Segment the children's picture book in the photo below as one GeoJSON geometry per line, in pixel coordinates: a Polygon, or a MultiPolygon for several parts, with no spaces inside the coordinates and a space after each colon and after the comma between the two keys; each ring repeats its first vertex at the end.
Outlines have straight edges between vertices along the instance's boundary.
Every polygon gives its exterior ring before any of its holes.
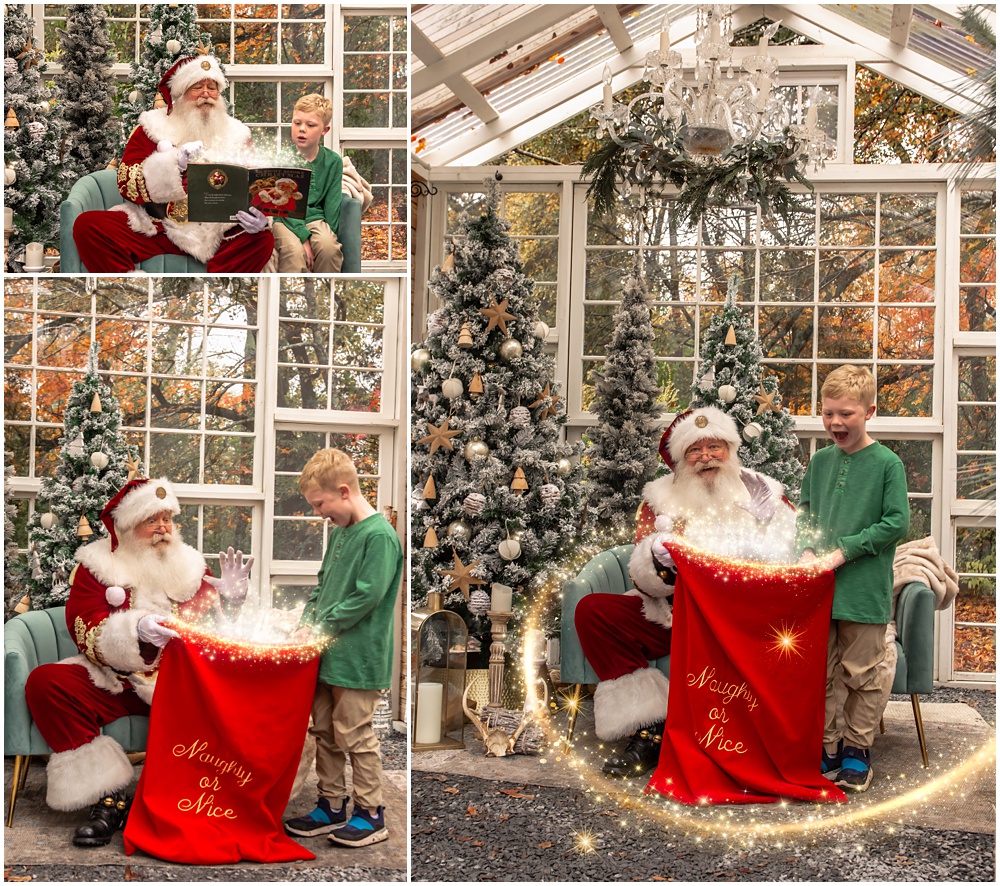
{"type": "Polygon", "coordinates": [[[307,206],[311,171],[305,168],[287,167],[268,167],[250,168],[233,164],[199,162],[189,164],[187,172],[188,200],[188,220],[194,222],[236,222],[236,212],[254,206],[267,216],[304,219],[307,206]]]}

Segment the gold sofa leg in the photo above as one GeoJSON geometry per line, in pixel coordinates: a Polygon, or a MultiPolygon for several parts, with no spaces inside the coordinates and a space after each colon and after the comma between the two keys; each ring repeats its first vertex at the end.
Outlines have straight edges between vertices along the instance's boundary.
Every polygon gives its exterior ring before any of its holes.
{"type": "Polygon", "coordinates": [[[11,829],[13,820],[18,791],[23,788],[25,782],[30,759],[30,755],[17,755],[14,759],[9,809],[6,826],[11,829]]]}
{"type": "Polygon", "coordinates": [[[929,767],[925,738],[918,698],[917,694],[910,694],[918,735],[922,755],[923,765],[926,769],[929,767]]]}

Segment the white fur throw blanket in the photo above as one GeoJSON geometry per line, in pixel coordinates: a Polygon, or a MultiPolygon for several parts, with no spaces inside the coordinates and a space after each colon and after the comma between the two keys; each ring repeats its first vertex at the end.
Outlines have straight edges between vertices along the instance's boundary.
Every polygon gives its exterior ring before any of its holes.
{"type": "Polygon", "coordinates": [[[936,601],[936,609],[941,610],[948,608],[953,602],[958,590],[958,581],[956,572],[942,557],[932,536],[898,545],[894,561],[894,580],[893,591],[894,599],[908,583],[916,581],[924,584],[934,592],[936,601]]]}
{"type": "Polygon", "coordinates": [[[366,211],[373,200],[373,194],[369,183],[363,179],[354,166],[349,157],[343,155],[342,191],[351,197],[360,200],[362,204],[362,212],[366,211]]]}

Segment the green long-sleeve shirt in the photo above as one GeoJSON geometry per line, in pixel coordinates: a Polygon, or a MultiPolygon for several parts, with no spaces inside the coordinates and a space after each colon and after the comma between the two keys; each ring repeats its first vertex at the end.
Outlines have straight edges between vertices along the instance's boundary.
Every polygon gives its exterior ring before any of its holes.
{"type": "Polygon", "coordinates": [[[897,543],[904,539],[909,527],[909,511],[905,473],[901,459],[876,441],[850,456],[833,444],[817,451],[810,461],[803,479],[799,506],[798,547],[800,551],[812,547],[820,557],[838,547],[847,561],[837,571],[832,619],[862,623],[887,624],[891,616],[894,555],[897,543]]]}
{"type": "Polygon", "coordinates": [[[317,626],[334,638],[333,644],[321,655],[319,680],[330,685],[358,689],[383,689],[391,685],[393,654],[393,612],[403,570],[402,549],[396,533],[381,514],[374,514],[350,527],[332,529],[316,587],[307,601],[301,621],[303,625],[317,626]]]}
{"type": "Polygon", "coordinates": [[[305,242],[311,235],[305,223],[313,221],[325,220],[335,235],[338,228],[342,194],[343,160],[337,153],[320,144],[316,159],[310,163],[304,160],[296,151],[291,159],[294,164],[312,170],[305,220],[286,218],[275,219],[275,223],[285,224],[298,238],[301,242],[305,242]]]}

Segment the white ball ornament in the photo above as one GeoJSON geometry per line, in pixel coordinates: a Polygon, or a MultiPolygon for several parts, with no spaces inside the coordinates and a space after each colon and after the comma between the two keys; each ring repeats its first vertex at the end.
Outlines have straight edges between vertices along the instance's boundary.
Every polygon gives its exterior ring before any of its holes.
{"type": "Polygon", "coordinates": [[[524,406],[517,406],[510,411],[509,420],[512,426],[516,429],[521,429],[527,427],[531,421],[531,417],[530,410],[524,406]]]}
{"type": "Polygon", "coordinates": [[[96,451],[90,455],[90,461],[92,466],[99,470],[106,468],[109,462],[109,458],[107,454],[102,451],[96,451]]]}
{"type": "Polygon", "coordinates": [[[59,519],[53,512],[46,512],[41,515],[39,519],[39,523],[45,530],[49,530],[59,524],[59,519]]]}
{"type": "Polygon", "coordinates": [[[423,372],[431,361],[431,353],[426,348],[419,348],[411,354],[411,368],[417,372],[423,372]]]}
{"type": "Polygon", "coordinates": [[[520,358],[524,352],[521,344],[517,339],[509,338],[502,342],[498,351],[500,359],[506,362],[510,362],[520,358]]]}
{"type": "Polygon", "coordinates": [[[516,539],[508,538],[499,543],[498,547],[498,551],[501,557],[507,561],[512,561],[520,557],[521,553],[521,545],[516,539]]]}
{"type": "Polygon", "coordinates": [[[462,396],[464,389],[463,382],[459,379],[454,377],[450,377],[442,383],[441,391],[444,396],[449,399],[454,399],[462,396]]]}
{"type": "Polygon", "coordinates": [[[113,585],[106,588],[106,601],[113,607],[121,606],[125,602],[126,596],[126,590],[122,587],[113,585]]]}
{"type": "Polygon", "coordinates": [[[474,615],[480,616],[485,614],[490,608],[490,595],[479,587],[470,593],[470,599],[468,605],[469,611],[474,615]]]}
{"type": "Polygon", "coordinates": [[[742,435],[746,441],[750,442],[760,437],[762,432],[762,428],[757,422],[750,422],[743,430],[742,435]]]}
{"type": "Polygon", "coordinates": [[[134,104],[138,103],[140,95],[138,90],[132,90],[129,94],[128,98],[131,103],[134,104]]]}
{"type": "Polygon", "coordinates": [[[17,73],[18,69],[17,60],[13,58],[8,57],[4,59],[4,71],[5,75],[12,75],[17,73]]]}
{"type": "Polygon", "coordinates": [[[5,165],[4,174],[4,185],[7,186],[14,184],[17,179],[16,170],[13,165],[5,165]]]}
{"type": "Polygon", "coordinates": [[[731,403],[737,398],[737,389],[732,385],[726,384],[720,386],[718,390],[718,397],[725,403],[731,403]]]}
{"type": "Polygon", "coordinates": [[[464,449],[464,456],[467,461],[471,461],[475,458],[485,458],[489,456],[490,452],[489,446],[484,442],[480,440],[473,440],[468,442],[464,449]]]}
{"type": "Polygon", "coordinates": [[[557,469],[560,474],[565,476],[570,474],[573,469],[573,465],[569,458],[562,457],[557,462],[557,469]]]}
{"type": "Polygon", "coordinates": [[[486,496],[478,492],[472,492],[467,495],[463,502],[463,510],[467,515],[472,517],[479,516],[483,511],[487,503],[486,496]]]}
{"type": "Polygon", "coordinates": [[[167,41],[166,46],[168,52],[173,55],[180,53],[182,47],[180,42],[176,39],[172,39],[167,41]]]}
{"type": "Polygon", "coordinates": [[[548,325],[542,321],[538,320],[534,326],[533,330],[533,334],[536,338],[544,340],[548,335],[550,330],[548,325]]]}
{"type": "Polygon", "coordinates": [[[439,335],[446,331],[448,327],[448,322],[447,317],[444,311],[439,310],[430,314],[427,318],[427,328],[429,334],[439,335]]]}
{"type": "Polygon", "coordinates": [[[555,505],[561,499],[561,493],[558,486],[550,483],[545,483],[539,489],[539,494],[543,507],[555,505]]]}

